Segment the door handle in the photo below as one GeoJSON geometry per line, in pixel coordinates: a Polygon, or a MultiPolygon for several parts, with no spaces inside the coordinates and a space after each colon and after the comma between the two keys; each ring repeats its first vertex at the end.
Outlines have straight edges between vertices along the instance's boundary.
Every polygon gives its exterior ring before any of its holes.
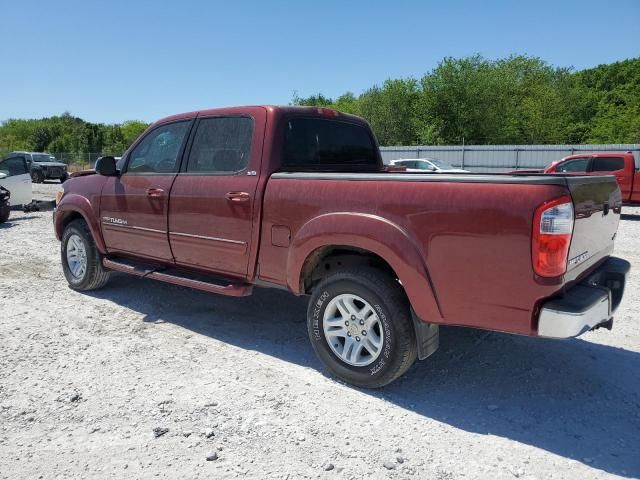
{"type": "Polygon", "coordinates": [[[146,195],[149,197],[160,197],[164,195],[164,190],[159,188],[148,188],[146,191],[146,195]]]}
{"type": "Polygon", "coordinates": [[[250,199],[250,195],[246,192],[229,192],[225,194],[226,199],[233,202],[245,202],[249,200],[250,199]]]}

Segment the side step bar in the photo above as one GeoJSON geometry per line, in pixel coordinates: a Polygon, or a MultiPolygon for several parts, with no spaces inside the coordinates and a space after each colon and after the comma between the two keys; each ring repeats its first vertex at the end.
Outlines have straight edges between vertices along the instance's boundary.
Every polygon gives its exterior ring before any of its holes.
{"type": "Polygon", "coordinates": [[[221,279],[197,273],[189,272],[171,268],[165,268],[146,263],[122,259],[115,259],[103,258],[103,265],[106,269],[121,272],[187,287],[228,296],[240,297],[250,295],[254,286],[246,283],[234,283],[226,279],[221,279]]]}

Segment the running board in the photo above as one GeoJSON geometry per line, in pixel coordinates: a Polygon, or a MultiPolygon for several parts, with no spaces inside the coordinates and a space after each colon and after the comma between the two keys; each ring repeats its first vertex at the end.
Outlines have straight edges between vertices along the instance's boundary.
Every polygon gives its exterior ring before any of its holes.
{"type": "Polygon", "coordinates": [[[121,258],[115,259],[103,258],[103,266],[107,269],[165,282],[218,294],[237,297],[247,296],[251,294],[253,285],[245,283],[234,283],[226,279],[222,279],[198,273],[169,268],[160,267],[150,264],[121,258]]]}

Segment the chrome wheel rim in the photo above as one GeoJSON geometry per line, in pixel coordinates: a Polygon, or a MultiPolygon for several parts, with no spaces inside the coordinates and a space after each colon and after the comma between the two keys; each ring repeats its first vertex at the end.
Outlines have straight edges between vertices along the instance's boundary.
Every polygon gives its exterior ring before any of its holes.
{"type": "Polygon", "coordinates": [[[87,269],[87,257],[85,245],[81,237],[76,234],[72,234],[68,239],[66,247],[66,257],[69,270],[75,279],[82,279],[87,269]]]}
{"type": "Polygon", "coordinates": [[[353,366],[362,367],[369,365],[377,359],[382,351],[384,339],[384,333],[381,322],[374,308],[365,300],[355,294],[342,294],[335,297],[328,303],[323,316],[323,327],[325,338],[333,353],[346,363],[353,366]]]}

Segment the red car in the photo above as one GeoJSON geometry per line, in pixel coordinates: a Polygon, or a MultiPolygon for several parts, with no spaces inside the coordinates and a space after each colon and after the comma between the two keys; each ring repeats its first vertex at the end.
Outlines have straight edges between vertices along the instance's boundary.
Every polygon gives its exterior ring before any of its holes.
{"type": "Polygon", "coordinates": [[[636,164],[634,156],[631,152],[624,153],[616,152],[600,152],[596,153],[579,154],[568,156],[554,162],[544,169],[544,173],[566,173],[586,175],[615,175],[621,190],[623,205],[640,205],[640,172],[636,164]]]}
{"type": "Polygon", "coordinates": [[[414,361],[432,355],[438,347],[438,325],[459,325],[541,337],[568,338],[602,326],[611,328],[613,315],[622,298],[629,262],[611,257],[623,199],[613,177],[572,176],[403,173],[385,170],[373,133],[364,119],[323,108],[258,106],[207,110],[168,117],[152,125],[117,162],[110,156],[99,160],[94,171],[67,180],[54,217],[64,273],[71,289],[90,290],[104,286],[113,270],[230,296],[249,295],[255,285],[287,289],[296,295],[310,295],[307,323],[311,343],[322,362],[337,376],[358,386],[381,387],[403,374],[414,361]]]}

